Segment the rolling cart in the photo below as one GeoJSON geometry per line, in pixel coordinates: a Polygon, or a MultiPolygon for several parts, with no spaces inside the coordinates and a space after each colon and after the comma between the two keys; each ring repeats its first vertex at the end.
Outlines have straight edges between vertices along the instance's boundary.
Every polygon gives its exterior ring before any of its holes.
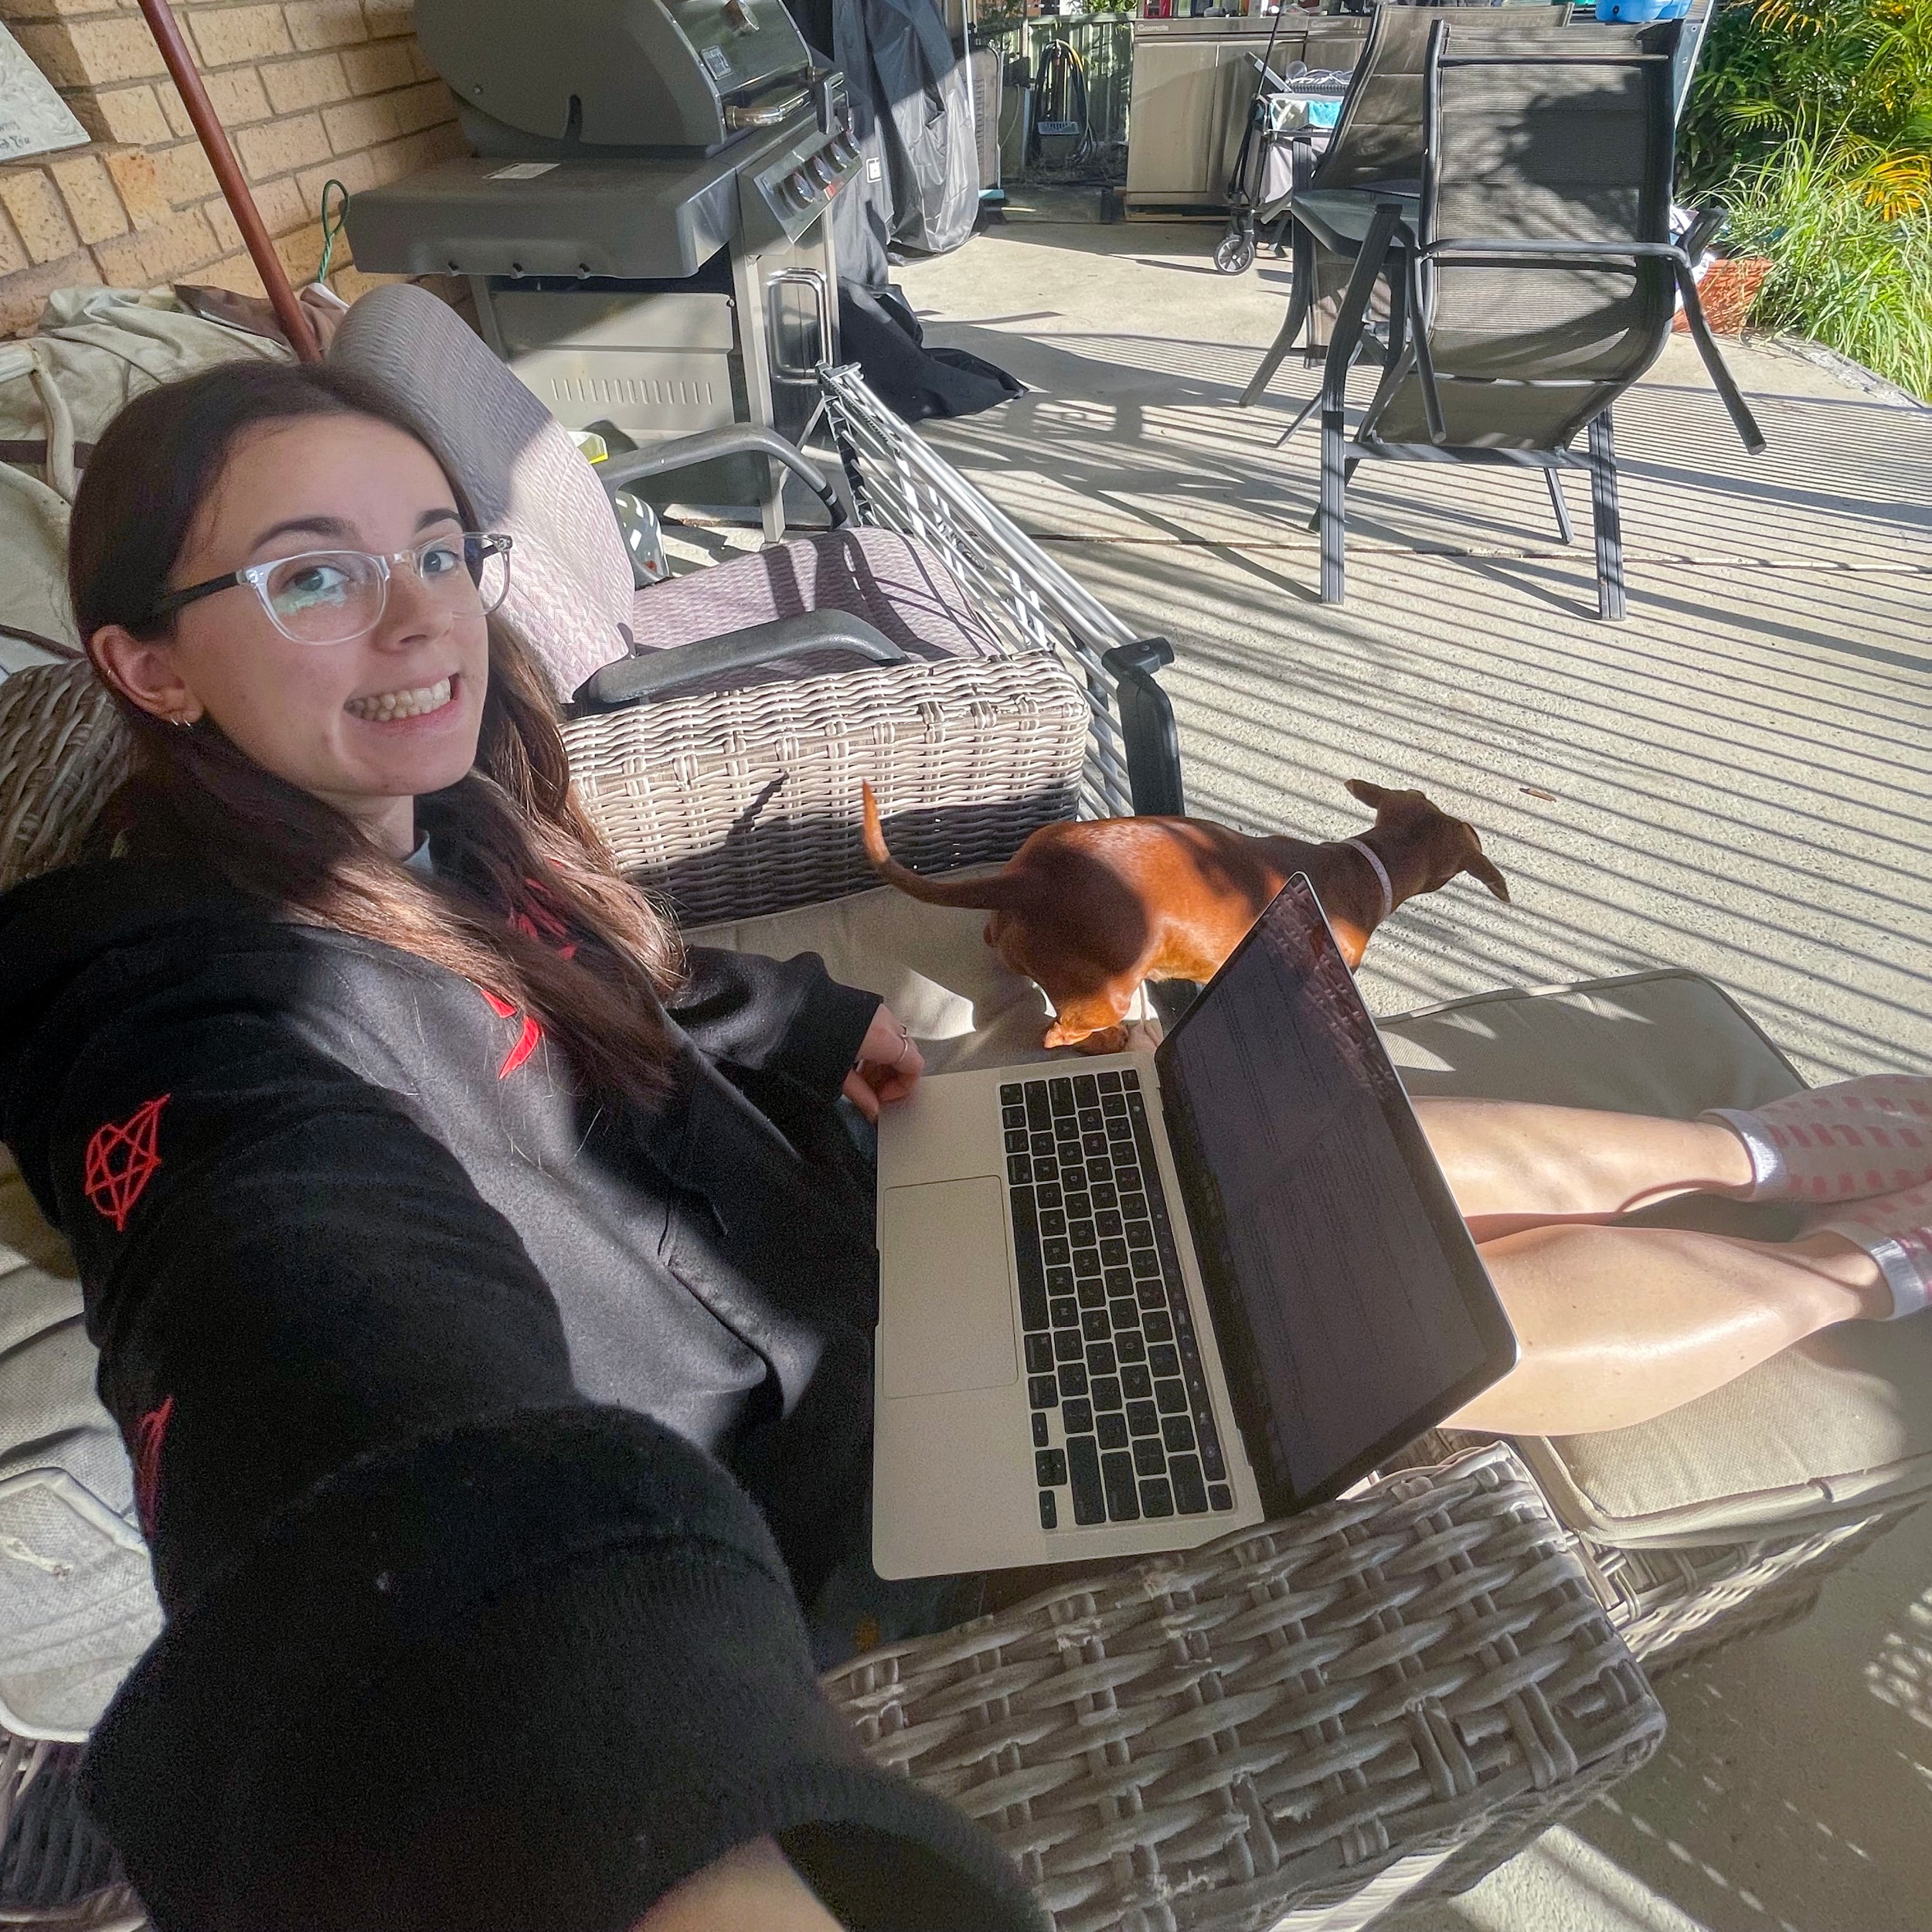
{"type": "Polygon", "coordinates": [[[1284,74],[1277,74],[1268,63],[1274,41],[1271,34],[1267,53],[1248,56],[1257,69],[1255,88],[1227,192],[1229,229],[1214,253],[1215,267],[1221,274],[1244,274],[1257,258],[1258,231],[1272,223],[1277,226],[1274,245],[1277,254],[1284,252],[1279,228],[1294,192],[1304,185],[1336,123],[1349,77],[1343,72],[1313,70],[1298,62],[1284,74]]]}

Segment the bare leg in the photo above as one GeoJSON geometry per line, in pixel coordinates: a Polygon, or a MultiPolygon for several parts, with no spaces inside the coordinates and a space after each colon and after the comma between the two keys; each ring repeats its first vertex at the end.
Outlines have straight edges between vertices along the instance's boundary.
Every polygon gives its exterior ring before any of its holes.
{"type": "Polygon", "coordinates": [[[1722,1125],[1522,1103],[1425,1098],[1416,1101],[1416,1112],[1460,1206],[1479,1240],[1549,1222],[1606,1220],[1689,1191],[1740,1193],[1752,1180],[1749,1155],[1739,1138],[1722,1125]]]}
{"type": "Polygon", "coordinates": [[[1574,1225],[1536,1227],[1487,1243],[1481,1252],[1518,1335],[1521,1359],[1507,1376],[1451,1419],[1450,1425],[1502,1434],[1569,1434],[1618,1428],[1639,1423],[1719,1387],[1816,1331],[1845,1320],[1889,1315],[1893,1300],[1876,1260],[1842,1237],[1822,1233],[1781,1244],[1677,1230],[1574,1225]]]}

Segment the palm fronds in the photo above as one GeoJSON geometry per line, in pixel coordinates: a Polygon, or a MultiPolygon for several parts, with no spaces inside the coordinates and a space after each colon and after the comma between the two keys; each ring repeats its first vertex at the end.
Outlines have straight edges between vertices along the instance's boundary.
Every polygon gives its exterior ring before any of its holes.
{"type": "Polygon", "coordinates": [[[1716,198],[1732,210],[1732,247],[1768,255],[1775,264],[1752,313],[1755,323],[1801,331],[1932,401],[1932,0],[1723,0],[1679,136],[1679,195],[1689,202],[1716,198]]]}

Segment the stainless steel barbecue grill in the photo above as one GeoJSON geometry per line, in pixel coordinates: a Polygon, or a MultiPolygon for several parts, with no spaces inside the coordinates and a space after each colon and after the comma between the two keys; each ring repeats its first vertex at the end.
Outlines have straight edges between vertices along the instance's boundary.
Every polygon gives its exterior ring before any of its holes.
{"type": "MultiPolygon", "coordinates": [[[[348,226],[358,265],[375,272],[455,274],[469,278],[486,339],[567,427],[601,430],[638,445],[748,421],[798,439],[815,404],[815,369],[835,358],[837,283],[828,213],[833,196],[865,163],[848,131],[842,77],[818,67],[777,0],[417,0],[417,38],[455,94],[462,124],[478,152],[353,198],[348,226]]],[[[737,457],[678,485],[686,501],[760,503],[768,536],[784,530],[781,481],[762,461],[737,457]]]]}

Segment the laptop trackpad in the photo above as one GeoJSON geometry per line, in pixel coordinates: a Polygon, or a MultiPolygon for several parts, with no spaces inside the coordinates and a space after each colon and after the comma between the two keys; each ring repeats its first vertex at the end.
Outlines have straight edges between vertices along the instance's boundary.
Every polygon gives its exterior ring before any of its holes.
{"type": "Polygon", "coordinates": [[[891,1188],[883,1194],[880,1211],[882,1391],[889,1399],[1004,1386],[1019,1378],[1002,1180],[984,1178],[891,1188]]]}

